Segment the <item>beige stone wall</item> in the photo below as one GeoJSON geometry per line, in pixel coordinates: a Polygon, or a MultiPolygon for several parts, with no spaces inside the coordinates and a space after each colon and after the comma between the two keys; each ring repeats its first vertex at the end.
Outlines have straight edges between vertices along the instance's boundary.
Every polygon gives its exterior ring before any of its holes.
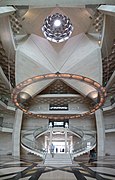
{"type": "Polygon", "coordinates": [[[0,154],[2,155],[11,154],[12,152],[12,133],[0,132],[0,154]]]}
{"type": "Polygon", "coordinates": [[[112,129],[110,130],[114,132],[109,132],[105,134],[105,154],[108,155],[115,155],[115,130],[114,126],[115,128],[115,112],[113,111],[114,112],[109,113],[111,112],[107,113],[109,112],[104,112],[104,117],[105,125],[105,129],[108,128],[114,128],[114,129],[112,129]]]}
{"type": "Polygon", "coordinates": [[[106,133],[105,138],[105,155],[115,155],[115,132],[110,132],[112,133],[106,133]]]}
{"type": "Polygon", "coordinates": [[[26,118],[28,119],[23,119],[22,126],[22,130],[38,129],[36,128],[41,127],[48,126],[49,120],[47,119],[38,119],[30,117],[26,118]]]}
{"type": "Polygon", "coordinates": [[[89,115],[89,117],[82,118],[74,119],[69,120],[69,125],[82,129],[89,130],[96,130],[95,119],[92,115],[92,119],[89,115]]]}

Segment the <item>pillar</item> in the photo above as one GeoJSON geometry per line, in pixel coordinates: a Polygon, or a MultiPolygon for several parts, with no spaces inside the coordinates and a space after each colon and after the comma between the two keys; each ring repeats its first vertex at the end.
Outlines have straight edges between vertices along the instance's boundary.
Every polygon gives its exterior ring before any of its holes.
{"type": "Polygon", "coordinates": [[[23,111],[22,111],[19,109],[17,109],[15,115],[15,119],[13,128],[12,139],[12,154],[13,156],[17,156],[20,157],[20,141],[21,127],[22,121],[23,111]]]}
{"type": "Polygon", "coordinates": [[[65,153],[67,153],[67,128],[65,128],[65,153]]]}
{"type": "Polygon", "coordinates": [[[97,132],[97,156],[105,156],[105,127],[103,115],[103,111],[100,109],[98,109],[95,113],[96,120],[97,132]]]}
{"type": "Polygon", "coordinates": [[[51,121],[49,126],[50,130],[50,140],[49,149],[51,147],[52,141],[52,125],[51,121]]]}
{"type": "Polygon", "coordinates": [[[65,153],[67,153],[67,135],[68,123],[66,121],[65,126],[65,153]]]}

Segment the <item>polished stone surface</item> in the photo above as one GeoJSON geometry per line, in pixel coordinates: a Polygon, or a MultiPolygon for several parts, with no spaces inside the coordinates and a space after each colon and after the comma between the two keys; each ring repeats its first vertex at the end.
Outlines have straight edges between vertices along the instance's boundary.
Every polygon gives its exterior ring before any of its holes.
{"type": "Polygon", "coordinates": [[[96,161],[88,163],[88,159],[80,158],[76,159],[71,166],[62,166],[58,167],[52,166],[45,166],[43,162],[36,158],[28,157],[30,156],[19,159],[17,157],[7,156],[0,156],[0,180],[49,180],[77,180],[105,180],[115,180],[115,156],[108,156],[101,158],[100,158],[96,161]]]}

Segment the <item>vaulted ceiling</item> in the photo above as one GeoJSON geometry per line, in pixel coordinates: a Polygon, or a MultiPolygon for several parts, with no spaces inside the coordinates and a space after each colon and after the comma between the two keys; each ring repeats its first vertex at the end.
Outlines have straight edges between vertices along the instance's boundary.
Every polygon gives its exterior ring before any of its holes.
{"type": "MultiPolygon", "coordinates": [[[[108,98],[115,97],[115,75],[113,75],[115,68],[115,36],[114,38],[115,30],[115,4],[114,0],[96,1],[64,1],[66,0],[58,1],[37,1],[33,0],[29,1],[25,0],[21,1],[13,0],[9,1],[5,0],[0,2],[0,24],[3,24],[0,28],[0,67],[1,65],[0,74],[0,91],[1,97],[8,97],[9,99],[13,88],[19,83],[30,77],[43,74],[60,72],[61,73],[71,73],[85,76],[95,80],[106,87],[108,83],[111,85],[107,88],[108,94],[108,98]],[[44,36],[41,29],[44,20],[47,16],[57,12],[63,14],[69,17],[74,28],[72,35],[69,40],[62,43],[57,43],[49,42],[44,36]],[[103,8],[102,4],[107,4],[103,8]],[[112,76],[112,85],[110,82],[112,76]],[[113,5],[113,9],[111,9],[111,5],[113,5]]],[[[75,83],[74,80],[63,80],[65,84],[74,89],[78,93],[79,93],[85,97],[91,92],[95,90],[92,87],[80,82],[75,83]]],[[[52,84],[53,80],[46,80],[48,81],[36,83],[24,89],[24,91],[34,97],[37,93],[38,94],[52,84]]],[[[81,97],[81,102],[83,101],[81,97]]]]}

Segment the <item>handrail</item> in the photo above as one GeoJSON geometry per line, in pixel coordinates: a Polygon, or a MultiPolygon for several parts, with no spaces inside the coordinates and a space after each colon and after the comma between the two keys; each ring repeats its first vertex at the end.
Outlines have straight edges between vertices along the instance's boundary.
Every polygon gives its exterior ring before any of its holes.
{"type": "Polygon", "coordinates": [[[35,130],[33,133],[34,138],[37,138],[37,136],[46,131],[47,129],[48,131],[48,126],[43,126],[45,127],[40,127],[36,129],[35,130]]]}
{"type": "Polygon", "coordinates": [[[46,154],[46,152],[43,146],[41,146],[43,145],[39,143],[39,144],[40,145],[36,144],[36,142],[26,137],[29,135],[33,135],[33,133],[29,133],[29,131],[27,134],[27,132],[23,134],[21,138],[21,144],[27,148],[30,148],[28,149],[32,150],[38,154],[44,159],[46,154]]]}
{"type": "MultiPolygon", "coordinates": [[[[90,132],[83,130],[79,128],[76,128],[72,126],[69,126],[69,129],[80,136],[80,141],[76,143],[72,149],[73,149],[73,150],[71,154],[73,157],[77,155],[75,154],[79,154],[84,151],[87,152],[91,150],[91,149],[95,147],[96,143],[96,137],[95,133],[91,134],[90,132]],[[85,139],[84,137],[89,137],[85,139]]],[[[29,130],[22,134],[22,136],[21,141],[22,145],[31,150],[32,150],[37,153],[44,159],[46,154],[45,148],[39,143],[39,145],[35,143],[36,142],[32,140],[27,138],[30,135],[32,135],[33,139],[34,139],[39,135],[42,133],[43,133],[49,128],[46,126],[44,127],[40,127],[34,130],[29,130]]],[[[0,126],[2,127],[13,128],[13,123],[6,123],[2,122],[1,124],[0,122],[0,126]]],[[[115,124],[106,124],[105,127],[105,129],[115,129],[115,124]]]]}
{"type": "Polygon", "coordinates": [[[90,135],[92,134],[88,135],[87,134],[85,135],[90,137],[85,139],[86,140],[82,139],[74,145],[73,152],[72,151],[72,156],[78,153],[85,151],[87,151],[87,152],[93,148],[94,148],[94,147],[96,144],[96,136],[94,135],[90,135]]]}
{"type": "Polygon", "coordinates": [[[84,135],[83,131],[81,131],[83,130],[72,126],[69,126],[69,129],[73,132],[79,136],[80,136],[81,139],[84,135]]]}
{"type": "Polygon", "coordinates": [[[75,133],[80,136],[80,141],[73,145],[75,146],[71,148],[74,150],[72,150],[71,157],[74,157],[78,155],[83,154],[83,152],[87,152],[91,150],[96,144],[96,138],[95,133],[91,132],[93,133],[91,135],[88,131],[84,130],[84,132],[82,129],[76,128],[72,126],[69,126],[69,129],[75,133]]]}

